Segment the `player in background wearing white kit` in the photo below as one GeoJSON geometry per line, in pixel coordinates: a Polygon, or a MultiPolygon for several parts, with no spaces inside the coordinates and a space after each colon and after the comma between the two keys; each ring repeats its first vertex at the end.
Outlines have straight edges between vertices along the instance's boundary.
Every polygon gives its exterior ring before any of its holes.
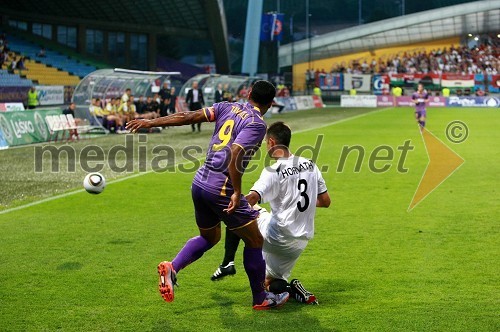
{"type": "MultiPolygon", "coordinates": [[[[331,202],[325,182],[317,166],[310,160],[293,155],[289,150],[291,131],[289,127],[282,122],[275,122],[268,129],[266,137],[268,155],[277,162],[262,171],[261,175],[250,191],[246,198],[253,207],[259,210],[258,225],[264,239],[263,253],[266,264],[266,285],[271,292],[280,293],[287,291],[300,302],[310,304],[318,304],[316,297],[305,289],[298,279],[294,279],[288,284],[288,279],[297,260],[314,234],[314,219],[316,207],[328,207],[331,202]],[[269,202],[271,207],[271,213],[258,206],[257,202],[269,202]]],[[[231,232],[226,232],[226,250],[223,264],[215,272],[211,280],[218,280],[227,275],[235,274],[234,258],[240,239],[231,232]]]]}

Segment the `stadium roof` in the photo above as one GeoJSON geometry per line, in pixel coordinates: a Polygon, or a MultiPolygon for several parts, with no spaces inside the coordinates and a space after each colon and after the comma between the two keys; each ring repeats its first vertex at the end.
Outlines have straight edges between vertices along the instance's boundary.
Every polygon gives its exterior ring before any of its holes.
{"type": "Polygon", "coordinates": [[[43,23],[53,23],[71,25],[80,24],[113,30],[161,34],[182,37],[200,39],[210,39],[213,45],[217,68],[221,72],[229,72],[229,50],[226,23],[222,0],[148,0],[138,1],[130,0],[110,1],[89,0],[85,1],[77,0],[24,0],[20,1],[2,1],[2,13],[9,17],[43,23]]]}
{"type": "Polygon", "coordinates": [[[479,1],[422,12],[389,19],[333,32],[297,42],[281,46],[279,50],[279,59],[280,67],[289,66],[296,63],[301,63],[316,60],[357,52],[370,50],[390,46],[422,42],[470,34],[474,34],[500,31],[500,0],[489,0],[485,1],[479,1]]]}

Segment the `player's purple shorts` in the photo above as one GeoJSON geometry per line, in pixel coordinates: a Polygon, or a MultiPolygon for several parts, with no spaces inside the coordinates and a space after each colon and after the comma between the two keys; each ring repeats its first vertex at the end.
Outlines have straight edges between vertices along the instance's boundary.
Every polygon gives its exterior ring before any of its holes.
{"type": "Polygon", "coordinates": [[[223,210],[227,208],[230,201],[230,196],[223,196],[214,194],[192,183],[192,197],[195,209],[195,216],[198,227],[202,229],[209,229],[217,226],[220,222],[222,220],[230,230],[236,229],[246,225],[252,221],[257,219],[258,212],[251,207],[245,197],[242,195],[240,202],[240,206],[230,215],[223,211],[223,210]]]}
{"type": "Polygon", "coordinates": [[[422,110],[424,111],[415,111],[416,118],[426,117],[426,110],[422,110]]]}

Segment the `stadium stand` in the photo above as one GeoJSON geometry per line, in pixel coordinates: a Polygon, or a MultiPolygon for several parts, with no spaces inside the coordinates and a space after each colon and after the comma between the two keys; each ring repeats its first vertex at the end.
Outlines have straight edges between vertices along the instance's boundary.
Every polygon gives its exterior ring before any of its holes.
{"type": "Polygon", "coordinates": [[[82,78],[97,69],[95,67],[83,64],[63,54],[47,49],[45,53],[45,57],[39,57],[37,56],[40,50],[40,46],[14,36],[9,36],[9,45],[11,50],[34,61],[68,72],[70,75],[74,75],[82,78]]]}
{"type": "Polygon", "coordinates": [[[22,87],[26,86],[28,87],[33,85],[33,81],[21,78],[18,74],[12,74],[7,71],[8,70],[3,69],[1,70],[0,71],[0,87],[9,87],[13,86],[18,87],[22,87]]]}

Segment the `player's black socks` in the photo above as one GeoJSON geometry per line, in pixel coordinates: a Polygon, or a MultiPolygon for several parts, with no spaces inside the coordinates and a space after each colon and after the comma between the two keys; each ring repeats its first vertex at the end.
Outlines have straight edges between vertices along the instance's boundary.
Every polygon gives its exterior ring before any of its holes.
{"type": "Polygon", "coordinates": [[[235,260],[235,255],[239,245],[240,239],[235,233],[226,228],[225,247],[225,253],[223,261],[221,265],[224,266],[235,260]]]}

